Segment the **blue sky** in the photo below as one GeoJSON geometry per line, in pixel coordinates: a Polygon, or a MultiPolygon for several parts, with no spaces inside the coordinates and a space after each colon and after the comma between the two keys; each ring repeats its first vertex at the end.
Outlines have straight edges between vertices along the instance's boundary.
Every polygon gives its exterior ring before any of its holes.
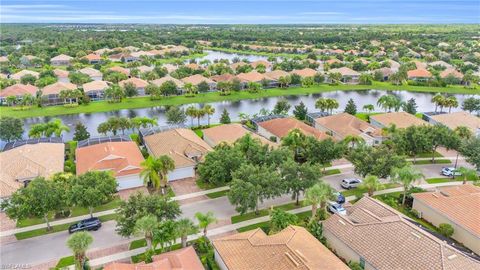
{"type": "Polygon", "coordinates": [[[425,0],[421,1],[403,0],[314,0],[307,1],[285,0],[258,0],[236,1],[223,0],[209,1],[192,1],[136,0],[132,1],[120,0],[66,0],[60,1],[44,0],[0,0],[0,22],[5,23],[19,22],[42,23],[137,23],[170,24],[286,24],[294,23],[296,24],[349,23],[357,24],[406,23],[480,23],[480,0],[466,0],[462,1],[442,0],[425,0]]]}

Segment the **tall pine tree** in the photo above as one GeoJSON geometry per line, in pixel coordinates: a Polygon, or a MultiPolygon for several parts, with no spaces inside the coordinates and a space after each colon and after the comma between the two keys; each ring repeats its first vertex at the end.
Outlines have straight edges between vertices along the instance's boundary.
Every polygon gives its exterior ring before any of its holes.
{"type": "Polygon", "coordinates": [[[224,108],[224,109],[221,115],[220,122],[220,123],[224,124],[228,124],[232,122],[231,121],[228,111],[224,108]]]}
{"type": "Polygon", "coordinates": [[[344,112],[348,113],[352,115],[355,115],[357,112],[357,107],[353,99],[351,97],[348,101],[346,106],[344,112]]]}

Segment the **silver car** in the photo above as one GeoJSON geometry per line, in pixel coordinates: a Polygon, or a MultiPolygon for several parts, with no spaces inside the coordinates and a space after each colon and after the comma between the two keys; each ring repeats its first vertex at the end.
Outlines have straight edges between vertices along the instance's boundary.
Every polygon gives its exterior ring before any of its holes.
{"type": "Polygon", "coordinates": [[[342,205],[335,202],[330,201],[329,203],[328,201],[328,211],[332,213],[336,213],[341,215],[345,215],[347,214],[346,210],[342,205]]]}
{"type": "Polygon", "coordinates": [[[341,183],[341,186],[346,189],[356,188],[363,182],[359,179],[357,178],[345,178],[347,179],[343,179],[341,183]]]}

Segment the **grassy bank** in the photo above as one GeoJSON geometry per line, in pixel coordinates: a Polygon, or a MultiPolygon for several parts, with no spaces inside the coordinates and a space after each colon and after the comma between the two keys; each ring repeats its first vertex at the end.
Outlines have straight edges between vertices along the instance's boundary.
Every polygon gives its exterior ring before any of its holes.
{"type": "Polygon", "coordinates": [[[293,87],[285,89],[275,88],[253,93],[247,91],[235,92],[227,96],[221,96],[219,92],[202,93],[192,97],[178,96],[166,97],[159,100],[152,101],[149,97],[139,97],[126,99],[120,103],[110,103],[106,101],[100,101],[92,102],[88,105],[66,108],[64,106],[34,107],[28,110],[19,110],[13,107],[0,107],[0,116],[10,116],[22,118],[30,117],[51,116],[70,114],[104,112],[125,109],[130,109],[152,107],[170,105],[179,105],[195,103],[205,103],[225,101],[236,101],[245,99],[249,99],[293,95],[305,95],[309,94],[333,91],[366,90],[372,89],[385,90],[401,90],[419,92],[428,92],[433,93],[440,92],[456,94],[480,94],[480,90],[467,89],[460,86],[454,86],[442,88],[438,88],[415,86],[397,86],[386,83],[377,82],[372,85],[340,85],[334,86],[325,84],[312,86],[308,88],[298,87],[293,87]]]}

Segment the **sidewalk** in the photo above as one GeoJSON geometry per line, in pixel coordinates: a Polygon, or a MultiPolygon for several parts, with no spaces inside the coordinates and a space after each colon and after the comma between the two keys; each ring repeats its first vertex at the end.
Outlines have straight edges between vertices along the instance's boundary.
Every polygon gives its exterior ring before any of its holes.
{"type": "MultiPolygon", "coordinates": [[[[206,190],[198,192],[186,194],[174,197],[173,196],[173,200],[179,201],[193,198],[220,191],[228,190],[230,188],[227,186],[206,190]]],[[[46,228],[46,223],[21,228],[17,228],[5,231],[0,231],[0,237],[10,236],[18,233],[25,232],[38,229],[46,228]]],[[[51,226],[59,225],[76,222],[91,217],[88,215],[83,215],[81,216],[73,217],[50,222],[51,226]]],[[[336,169],[344,169],[351,168],[354,166],[350,164],[343,164],[326,168],[327,170],[336,169]]],[[[95,216],[98,217],[116,213],[115,212],[115,209],[108,210],[94,213],[95,216]]],[[[444,159],[455,160],[457,156],[453,156],[449,157],[442,157],[436,159],[444,159]]],[[[416,161],[425,160],[429,160],[432,158],[417,158],[416,161]]],[[[463,157],[459,157],[459,160],[463,160],[463,157]]],[[[406,159],[411,161],[414,159],[406,159]]]]}
{"type": "MultiPolygon", "coordinates": [[[[89,262],[91,267],[98,267],[115,261],[124,260],[136,255],[144,253],[146,251],[146,247],[142,247],[137,249],[121,252],[107,256],[90,260],[89,262]]],[[[207,236],[210,237],[234,231],[240,228],[259,223],[269,221],[271,216],[265,216],[249,220],[212,229],[208,231],[207,236]]],[[[448,186],[461,185],[463,182],[446,182],[448,183],[430,184],[423,184],[418,186],[425,189],[444,186],[448,186]]],[[[390,193],[403,191],[402,187],[378,191],[373,194],[375,195],[381,195],[390,193]]],[[[294,209],[286,212],[290,213],[295,214],[311,211],[311,206],[305,206],[305,207],[294,209]]],[[[203,235],[199,233],[197,234],[191,235],[188,237],[188,241],[196,240],[203,235]]],[[[346,201],[351,201],[356,199],[356,196],[350,196],[346,197],[346,201]]],[[[180,239],[177,239],[176,244],[180,243],[180,239]]],[[[68,269],[74,269],[73,266],[68,269]]]]}

